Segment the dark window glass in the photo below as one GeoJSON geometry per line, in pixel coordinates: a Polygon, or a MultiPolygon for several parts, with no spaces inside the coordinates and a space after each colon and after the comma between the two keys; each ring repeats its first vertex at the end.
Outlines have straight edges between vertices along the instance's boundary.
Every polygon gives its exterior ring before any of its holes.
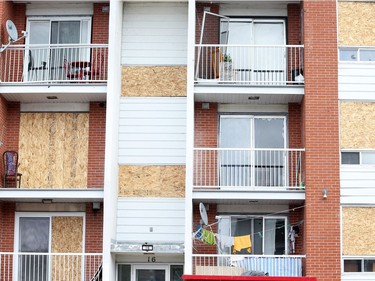
{"type": "Polygon", "coordinates": [[[364,260],[364,271],[367,272],[375,272],[375,260],[364,260]]]}
{"type": "Polygon", "coordinates": [[[170,268],[170,281],[182,281],[183,269],[183,265],[171,265],[170,268]]]}
{"type": "Polygon", "coordinates": [[[342,152],[341,155],[341,163],[344,164],[359,164],[359,152],[342,152]]]}
{"type": "Polygon", "coordinates": [[[131,279],[131,266],[129,265],[120,264],[119,266],[118,264],[118,281],[130,281],[131,279]]]}
{"type": "Polygon", "coordinates": [[[361,272],[361,260],[344,260],[344,272],[361,272]]]}

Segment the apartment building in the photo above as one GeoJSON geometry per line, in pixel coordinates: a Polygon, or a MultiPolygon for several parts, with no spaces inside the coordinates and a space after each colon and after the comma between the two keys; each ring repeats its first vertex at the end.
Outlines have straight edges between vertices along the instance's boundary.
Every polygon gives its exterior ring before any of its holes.
{"type": "Polygon", "coordinates": [[[184,280],[226,280],[253,271],[289,280],[337,280],[341,279],[340,237],[339,113],[338,109],[337,8],[336,1],[199,1],[177,2],[112,1],[110,15],[109,63],[111,71],[109,77],[107,106],[113,110],[107,121],[107,144],[112,143],[106,152],[106,177],[104,235],[104,255],[104,279],[112,280],[180,279],[183,265],[184,280]]]}
{"type": "Polygon", "coordinates": [[[21,38],[24,29],[27,37],[2,48],[0,78],[2,137],[1,152],[17,151],[21,182],[6,177],[0,192],[0,280],[125,280],[130,281],[163,280],[252,280],[254,274],[265,275],[262,280],[373,280],[372,231],[372,133],[372,39],[374,2],[368,1],[231,0],[205,1],[20,1],[0,3],[2,45],[8,44],[7,19],[12,20],[21,38]]]}
{"type": "Polygon", "coordinates": [[[370,219],[374,211],[373,188],[374,180],[372,176],[374,164],[374,142],[371,130],[373,121],[374,99],[372,95],[373,88],[372,83],[374,67],[373,63],[374,49],[374,42],[372,34],[368,32],[375,27],[371,12],[375,9],[375,3],[371,1],[356,2],[352,1],[343,1],[338,3],[338,36],[339,58],[338,78],[339,84],[340,136],[341,162],[341,202],[342,246],[342,280],[374,280],[374,263],[372,257],[374,253],[372,235],[373,224],[370,219]]]}
{"type": "Polygon", "coordinates": [[[7,166],[1,169],[0,208],[0,280],[88,280],[101,275],[102,259],[104,164],[107,81],[109,2],[80,1],[76,3],[63,1],[1,1],[0,6],[0,35],[2,47],[0,51],[1,69],[0,79],[1,105],[1,141],[0,154],[7,166]]]}

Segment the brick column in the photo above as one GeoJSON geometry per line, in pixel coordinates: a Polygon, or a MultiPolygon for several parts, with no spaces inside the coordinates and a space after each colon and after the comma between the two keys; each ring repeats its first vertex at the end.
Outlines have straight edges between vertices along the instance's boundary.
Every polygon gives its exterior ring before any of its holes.
{"type": "Polygon", "coordinates": [[[305,95],[302,107],[302,119],[304,131],[302,138],[306,151],[306,195],[305,224],[306,276],[315,276],[319,280],[339,281],[341,276],[340,265],[340,189],[339,166],[339,136],[338,99],[337,57],[336,24],[336,0],[315,0],[313,1],[304,1],[303,5],[304,17],[303,16],[305,56],[305,95]],[[328,189],[328,198],[323,200],[322,189],[328,189]]]}

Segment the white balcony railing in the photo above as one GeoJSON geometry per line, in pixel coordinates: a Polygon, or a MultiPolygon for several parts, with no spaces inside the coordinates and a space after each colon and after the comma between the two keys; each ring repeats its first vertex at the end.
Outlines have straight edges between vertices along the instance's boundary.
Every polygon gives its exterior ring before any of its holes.
{"type": "Polygon", "coordinates": [[[91,44],[85,45],[79,44],[52,44],[50,45],[14,45],[9,47],[0,54],[1,71],[0,78],[0,83],[67,83],[82,82],[105,83],[107,79],[108,59],[108,45],[103,45],[91,44]]]}
{"type": "Polygon", "coordinates": [[[7,281],[17,280],[28,281],[97,281],[101,280],[102,258],[102,254],[90,254],[86,253],[82,254],[65,254],[32,253],[0,253],[0,281],[7,281]]]}
{"type": "Polygon", "coordinates": [[[302,163],[303,163],[304,149],[251,149],[221,148],[194,148],[194,176],[193,183],[194,189],[228,189],[235,190],[236,188],[242,190],[275,190],[298,189],[304,189],[302,163]]]}
{"type": "Polygon", "coordinates": [[[209,45],[204,44],[200,45],[196,45],[196,60],[195,79],[196,83],[210,83],[233,84],[258,85],[299,85],[304,83],[303,74],[303,51],[304,49],[302,45],[277,45],[273,46],[269,45],[209,45]]]}
{"type": "Polygon", "coordinates": [[[261,271],[270,275],[268,276],[285,276],[302,277],[302,260],[306,257],[302,255],[281,255],[277,256],[263,255],[219,255],[197,254],[193,254],[193,266],[194,274],[199,275],[228,275],[233,276],[240,275],[248,271],[261,271]]]}

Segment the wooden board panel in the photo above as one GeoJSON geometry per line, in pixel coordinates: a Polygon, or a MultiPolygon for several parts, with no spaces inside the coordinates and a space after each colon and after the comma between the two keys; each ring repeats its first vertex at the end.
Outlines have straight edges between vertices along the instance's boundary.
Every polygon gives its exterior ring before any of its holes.
{"type": "Polygon", "coordinates": [[[186,96],[186,91],[187,75],[185,66],[153,66],[149,67],[143,66],[134,66],[130,67],[122,67],[122,96],[133,97],[177,97],[186,96]]]}
{"type": "Polygon", "coordinates": [[[353,102],[340,102],[340,144],[341,148],[349,149],[350,148],[375,148],[375,134],[373,133],[375,130],[375,103],[353,102]]]}
{"type": "Polygon", "coordinates": [[[19,171],[23,174],[22,179],[22,188],[87,188],[87,182],[88,137],[89,121],[89,113],[21,113],[20,130],[20,147],[19,152],[20,166],[19,171]]]}
{"type": "Polygon", "coordinates": [[[356,46],[375,46],[375,39],[374,35],[375,27],[375,3],[353,2],[338,2],[338,15],[339,21],[338,25],[339,35],[339,45],[356,46]]]}
{"type": "MultiPolygon", "coordinates": [[[[83,217],[52,217],[52,253],[82,253],[83,229],[83,217]]],[[[63,276],[68,277],[70,281],[77,281],[81,280],[81,256],[52,256],[52,281],[58,281],[63,276]]]]}
{"type": "Polygon", "coordinates": [[[372,255],[375,251],[375,225],[372,219],[375,215],[375,208],[367,207],[358,207],[352,208],[346,207],[342,209],[343,239],[343,255],[359,255],[357,256],[372,255]]]}
{"type": "Polygon", "coordinates": [[[119,196],[134,197],[184,197],[185,193],[185,166],[129,166],[120,166],[119,175],[119,196]]]}

